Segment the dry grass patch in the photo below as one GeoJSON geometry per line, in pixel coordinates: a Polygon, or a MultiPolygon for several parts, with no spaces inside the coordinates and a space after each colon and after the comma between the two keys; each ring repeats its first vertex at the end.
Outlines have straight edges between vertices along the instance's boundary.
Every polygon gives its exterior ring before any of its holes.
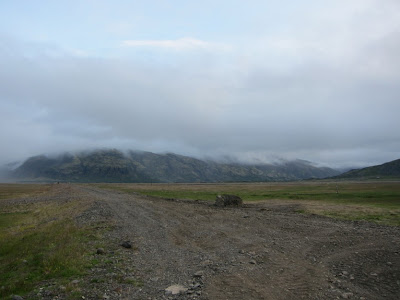
{"type": "Polygon", "coordinates": [[[0,202],[2,198],[3,199],[20,198],[38,195],[47,192],[51,189],[51,185],[47,184],[1,184],[0,182],[0,202]]]}

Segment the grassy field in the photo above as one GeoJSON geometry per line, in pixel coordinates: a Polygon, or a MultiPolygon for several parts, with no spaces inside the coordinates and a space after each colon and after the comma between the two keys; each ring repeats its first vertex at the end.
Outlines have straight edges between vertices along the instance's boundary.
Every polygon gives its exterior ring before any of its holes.
{"type": "Polygon", "coordinates": [[[0,199],[21,198],[27,196],[33,196],[38,195],[47,191],[50,189],[50,185],[44,184],[4,184],[0,183],[0,199]]]}
{"type": "Polygon", "coordinates": [[[319,214],[337,218],[372,221],[377,223],[400,226],[400,182],[381,182],[377,181],[361,182],[306,181],[304,182],[282,183],[236,183],[214,184],[102,184],[98,187],[112,189],[129,193],[138,193],[155,197],[170,198],[208,200],[213,201],[218,194],[234,194],[239,196],[245,201],[261,201],[295,203],[302,205],[298,212],[319,214]]]}
{"type": "Polygon", "coordinates": [[[54,201],[40,202],[29,202],[16,205],[2,205],[3,200],[32,196],[46,192],[50,189],[50,185],[11,185],[1,184],[0,190],[0,299],[8,299],[9,295],[14,294],[23,295],[34,288],[42,281],[51,279],[59,284],[65,284],[68,290],[69,278],[79,276],[85,273],[90,263],[90,256],[85,246],[89,239],[93,239],[93,235],[88,228],[78,228],[73,220],[75,216],[85,209],[87,202],[79,201],[58,202],[54,201]]]}

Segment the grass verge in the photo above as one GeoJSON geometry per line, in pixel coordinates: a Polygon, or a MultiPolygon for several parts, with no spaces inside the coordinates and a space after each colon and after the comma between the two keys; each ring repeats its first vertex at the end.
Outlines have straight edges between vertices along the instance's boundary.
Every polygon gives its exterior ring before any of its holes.
{"type": "MultiPolygon", "coordinates": [[[[6,299],[13,294],[23,295],[31,291],[43,281],[49,280],[62,282],[67,279],[84,275],[90,264],[90,257],[86,245],[90,240],[95,238],[89,228],[77,226],[74,217],[85,209],[89,203],[76,199],[62,202],[52,201],[27,203],[16,206],[0,206],[0,299],[6,299]]],[[[13,187],[4,193],[5,186],[0,187],[4,194],[8,193],[9,197],[25,196],[44,192],[43,186],[31,187],[28,193],[25,185],[21,185],[23,192],[13,187]]]]}

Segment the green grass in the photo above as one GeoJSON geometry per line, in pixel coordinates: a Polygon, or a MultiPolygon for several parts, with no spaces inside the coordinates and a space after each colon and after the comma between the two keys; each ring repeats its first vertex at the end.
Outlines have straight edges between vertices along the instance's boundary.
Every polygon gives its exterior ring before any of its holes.
{"type": "Polygon", "coordinates": [[[22,233],[15,235],[2,236],[2,242],[0,248],[0,280],[5,288],[0,291],[0,296],[5,296],[11,294],[23,294],[33,289],[38,282],[48,279],[63,278],[77,276],[84,274],[86,260],[83,254],[85,252],[81,242],[84,238],[84,233],[78,229],[70,222],[66,221],[46,225],[34,231],[22,233]]]}
{"type": "Polygon", "coordinates": [[[336,188],[336,183],[315,182],[305,183],[291,183],[239,184],[155,184],[151,185],[147,184],[119,184],[99,185],[99,187],[117,190],[128,193],[139,193],[145,195],[164,198],[171,198],[201,200],[215,200],[216,195],[221,194],[234,194],[239,196],[245,201],[254,201],[275,199],[286,200],[309,200],[324,201],[338,203],[370,205],[378,207],[395,208],[400,208],[400,183],[373,183],[369,184],[363,183],[358,184],[352,183],[339,183],[336,188]]]}
{"type": "MultiPolygon", "coordinates": [[[[13,294],[23,295],[35,289],[39,283],[48,280],[66,282],[71,277],[75,278],[84,275],[90,265],[90,255],[87,244],[94,236],[88,227],[78,227],[74,221],[74,216],[85,208],[85,202],[73,201],[62,203],[49,202],[22,204],[15,206],[0,206],[0,299],[6,299],[13,294]]],[[[38,191],[34,189],[34,194],[38,191]]],[[[21,194],[17,192],[13,194],[21,194]]]]}

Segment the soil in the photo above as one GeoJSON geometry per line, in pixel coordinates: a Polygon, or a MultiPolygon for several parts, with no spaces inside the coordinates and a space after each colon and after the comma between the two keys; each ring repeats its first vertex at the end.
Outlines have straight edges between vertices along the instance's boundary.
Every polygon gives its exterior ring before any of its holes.
{"type": "MultiPolygon", "coordinates": [[[[342,221],[315,215],[307,215],[296,212],[302,207],[291,203],[267,202],[247,203],[240,207],[217,207],[209,202],[172,199],[161,199],[100,189],[90,185],[62,185],[56,186],[57,191],[52,194],[52,200],[63,199],[68,192],[68,199],[90,199],[92,206],[77,218],[78,224],[113,224],[104,234],[104,244],[98,255],[93,248],[94,256],[98,257],[100,263],[91,269],[88,276],[74,280],[71,285],[77,284],[80,299],[392,299],[400,299],[400,228],[379,225],[361,221],[342,221]],[[133,247],[127,248],[120,245],[127,240],[133,247]]],[[[44,283],[40,292],[33,295],[42,299],[67,299],[69,287],[49,287],[52,283],[44,283]]],[[[36,197],[34,201],[40,201],[40,197],[36,197]]]]}

